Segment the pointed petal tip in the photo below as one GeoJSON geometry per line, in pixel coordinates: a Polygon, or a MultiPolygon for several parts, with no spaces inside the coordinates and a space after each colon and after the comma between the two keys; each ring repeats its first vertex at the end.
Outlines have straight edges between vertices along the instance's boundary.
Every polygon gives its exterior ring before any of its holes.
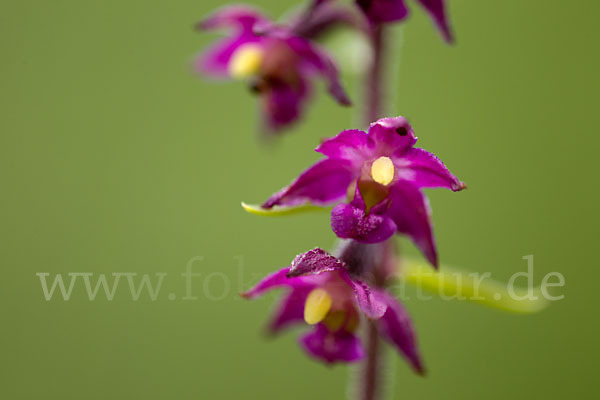
{"type": "Polygon", "coordinates": [[[262,208],[262,206],[251,205],[247,203],[243,202],[241,202],[241,205],[244,210],[250,213],[253,213],[262,208]]]}
{"type": "Polygon", "coordinates": [[[270,215],[270,209],[263,207],[265,206],[254,205],[243,202],[241,202],[241,205],[244,210],[249,213],[252,214],[261,216],[270,215]]]}
{"type": "Polygon", "coordinates": [[[456,192],[459,191],[464,190],[468,188],[467,184],[461,181],[460,181],[451,189],[456,192]]]}
{"type": "Polygon", "coordinates": [[[255,205],[242,202],[241,203],[242,208],[248,213],[261,216],[281,216],[314,211],[329,211],[331,207],[322,207],[307,203],[295,206],[279,206],[266,203],[262,205],[255,205]]]}
{"type": "Polygon", "coordinates": [[[431,253],[426,254],[426,257],[428,261],[431,265],[436,271],[439,271],[439,258],[438,256],[437,251],[434,247],[431,253]]]}
{"type": "Polygon", "coordinates": [[[456,41],[454,35],[450,30],[449,28],[442,31],[442,34],[445,41],[448,45],[456,45],[456,41]]]}
{"type": "Polygon", "coordinates": [[[210,29],[210,23],[207,22],[207,20],[200,20],[193,25],[193,30],[198,31],[203,31],[205,30],[210,29]]]}
{"type": "Polygon", "coordinates": [[[272,339],[276,337],[281,333],[282,333],[283,329],[277,329],[272,322],[262,328],[262,332],[261,332],[263,336],[269,339],[272,339]]]}
{"type": "Polygon", "coordinates": [[[352,102],[350,98],[344,89],[340,86],[335,86],[329,89],[329,91],[332,96],[336,101],[336,102],[342,106],[348,107],[352,105],[352,102]]]}
{"type": "Polygon", "coordinates": [[[343,106],[348,106],[346,107],[352,106],[352,101],[346,92],[342,89],[341,88],[342,93],[338,96],[333,96],[339,101],[337,102],[343,106]]]}

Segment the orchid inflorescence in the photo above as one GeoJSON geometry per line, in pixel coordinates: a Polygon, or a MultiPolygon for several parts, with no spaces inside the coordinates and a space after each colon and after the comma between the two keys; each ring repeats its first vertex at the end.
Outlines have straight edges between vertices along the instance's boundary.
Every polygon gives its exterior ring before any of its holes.
{"type": "Polygon", "coordinates": [[[267,277],[243,296],[253,298],[272,288],[286,287],[291,290],[271,326],[275,332],[293,322],[304,321],[310,325],[317,325],[314,332],[302,338],[301,344],[309,354],[328,363],[360,360],[364,355],[362,345],[355,335],[359,313],[374,322],[382,336],[398,348],[418,373],[423,371],[411,323],[403,307],[383,288],[393,278],[396,253],[388,239],[396,233],[409,235],[436,269],[438,261],[427,200],[419,189],[427,187],[442,187],[457,191],[465,188],[464,184],[451,174],[440,160],[425,150],[413,147],[417,140],[412,128],[404,117],[381,119],[371,124],[368,133],[358,130],[346,130],[320,144],[316,150],[327,157],[306,170],[288,186],[277,192],[262,204],[262,208],[293,207],[309,202],[315,205],[326,206],[338,203],[331,211],[331,227],[338,237],[345,240],[336,252],[337,258],[318,248],[297,256],[289,267],[267,277]]]}
{"type": "MultiPolygon", "coordinates": [[[[251,7],[243,6],[229,6],[221,9],[196,25],[199,30],[226,28],[230,31],[226,37],[202,53],[195,61],[195,68],[198,72],[216,78],[227,78],[248,80],[251,91],[259,95],[265,128],[272,132],[278,132],[297,121],[302,115],[304,108],[312,93],[313,80],[318,77],[326,80],[329,93],[340,105],[349,106],[351,102],[339,81],[339,72],[331,57],[313,40],[336,26],[347,25],[362,31],[368,31],[380,23],[404,20],[409,15],[403,0],[359,0],[355,3],[364,14],[339,6],[333,0],[313,0],[306,12],[295,16],[285,23],[276,24],[251,7]]],[[[451,34],[445,17],[444,0],[419,0],[441,29],[446,40],[451,41],[451,34]]]]}
{"type": "MultiPolygon", "coordinates": [[[[373,344],[381,337],[398,350],[417,373],[422,374],[424,370],[412,324],[405,309],[387,288],[402,275],[399,271],[400,254],[393,240],[394,234],[407,235],[435,269],[439,266],[428,201],[421,189],[444,188],[456,192],[467,188],[434,154],[415,146],[418,137],[405,117],[381,118],[377,88],[381,82],[380,66],[376,65],[386,47],[381,45],[387,24],[405,20],[409,12],[404,0],[356,0],[349,4],[334,0],[311,0],[305,8],[281,23],[275,23],[249,6],[227,6],[196,25],[200,30],[227,29],[226,37],[200,54],[194,62],[196,71],[209,76],[244,80],[259,98],[264,130],[273,133],[282,132],[300,119],[314,91],[314,80],[323,80],[331,97],[342,106],[353,104],[341,83],[339,71],[333,59],[316,41],[326,33],[343,26],[357,31],[368,39],[374,53],[371,73],[365,72],[365,82],[374,104],[366,104],[369,130],[344,130],[332,138],[322,141],[315,150],[325,156],[299,175],[292,183],[272,195],[260,206],[242,205],[250,212],[261,215],[278,215],[331,207],[331,229],[341,240],[337,249],[332,253],[316,248],[296,256],[290,265],[269,275],[241,296],[252,300],[273,289],[282,288],[287,292],[269,325],[270,332],[276,333],[296,324],[307,324],[313,329],[300,338],[300,345],[310,356],[326,363],[365,361],[367,371],[361,398],[376,399],[377,385],[374,381],[373,344]]],[[[453,41],[444,0],[418,0],[446,41],[453,41]]]]}

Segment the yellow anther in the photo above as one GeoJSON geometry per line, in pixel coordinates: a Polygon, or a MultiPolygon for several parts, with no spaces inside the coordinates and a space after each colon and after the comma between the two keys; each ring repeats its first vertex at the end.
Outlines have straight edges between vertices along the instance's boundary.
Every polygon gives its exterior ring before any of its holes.
{"type": "Polygon", "coordinates": [[[331,307],[332,303],[332,299],[328,292],[322,289],[318,288],[311,291],[307,297],[306,302],[305,300],[304,316],[305,321],[310,325],[314,325],[320,322],[325,318],[331,307]]]}
{"type": "Polygon", "coordinates": [[[388,185],[394,178],[394,165],[392,161],[389,157],[382,156],[373,162],[371,169],[371,175],[374,181],[383,185],[388,185]]]}
{"type": "Polygon", "coordinates": [[[263,57],[263,49],[259,45],[250,43],[243,45],[235,51],[230,60],[228,66],[228,72],[233,78],[240,79],[248,78],[257,73],[262,63],[263,57]]]}

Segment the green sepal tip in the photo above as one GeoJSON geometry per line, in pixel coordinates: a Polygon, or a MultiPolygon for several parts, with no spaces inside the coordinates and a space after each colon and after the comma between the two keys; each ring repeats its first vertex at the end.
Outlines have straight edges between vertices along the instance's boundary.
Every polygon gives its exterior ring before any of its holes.
{"type": "Polygon", "coordinates": [[[321,207],[310,204],[303,204],[303,205],[287,207],[283,206],[276,206],[272,208],[268,209],[263,208],[258,205],[253,205],[242,202],[241,205],[243,209],[249,213],[261,216],[265,216],[272,217],[282,216],[305,213],[310,212],[317,212],[330,211],[331,207],[321,207]]]}

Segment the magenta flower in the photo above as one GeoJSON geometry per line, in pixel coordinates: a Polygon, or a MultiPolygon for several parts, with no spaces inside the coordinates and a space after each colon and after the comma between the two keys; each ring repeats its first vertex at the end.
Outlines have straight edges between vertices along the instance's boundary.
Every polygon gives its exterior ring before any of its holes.
{"type": "Polygon", "coordinates": [[[312,81],[315,76],[319,76],[326,80],[330,94],[342,105],[350,105],[350,101],[340,83],[337,69],[334,63],[327,54],[306,39],[294,35],[288,28],[275,25],[257,12],[249,8],[241,6],[230,6],[222,9],[197,25],[202,30],[221,28],[231,28],[233,33],[205,51],[195,61],[196,70],[213,77],[222,78],[248,79],[254,92],[260,96],[262,109],[266,126],[272,130],[278,130],[296,121],[302,114],[304,107],[312,92],[312,81]]]}
{"type": "MultiPolygon", "coordinates": [[[[363,10],[369,20],[375,24],[392,22],[404,20],[408,15],[408,10],[405,4],[405,0],[356,0],[357,5],[363,10]]],[[[428,13],[442,34],[446,41],[450,42],[453,40],[451,30],[448,21],[445,5],[445,0],[418,0],[428,13]]]]}
{"type": "Polygon", "coordinates": [[[327,363],[358,361],[364,357],[364,351],[360,339],[356,333],[361,320],[361,315],[376,322],[379,334],[397,348],[406,358],[417,373],[423,373],[423,367],[421,362],[411,321],[403,307],[390,295],[382,290],[370,287],[366,284],[350,276],[346,264],[319,248],[297,256],[290,266],[268,276],[252,289],[241,295],[246,298],[253,299],[274,288],[287,288],[288,292],[271,322],[268,329],[273,333],[277,333],[292,325],[304,322],[315,327],[312,331],[301,337],[299,342],[302,348],[311,356],[327,363]]]}
{"type": "Polygon", "coordinates": [[[433,265],[437,267],[438,261],[430,217],[430,209],[427,199],[419,189],[439,187],[458,191],[467,187],[453,175],[437,157],[422,149],[413,147],[417,140],[412,128],[404,117],[381,119],[371,125],[368,133],[358,130],[347,130],[324,142],[315,149],[327,157],[310,167],[288,186],[269,198],[261,207],[269,209],[277,205],[294,206],[308,202],[322,206],[333,204],[348,197],[352,200],[347,204],[340,204],[333,208],[331,215],[331,226],[338,237],[352,239],[365,243],[377,243],[387,239],[396,232],[409,235],[433,265]]]}

